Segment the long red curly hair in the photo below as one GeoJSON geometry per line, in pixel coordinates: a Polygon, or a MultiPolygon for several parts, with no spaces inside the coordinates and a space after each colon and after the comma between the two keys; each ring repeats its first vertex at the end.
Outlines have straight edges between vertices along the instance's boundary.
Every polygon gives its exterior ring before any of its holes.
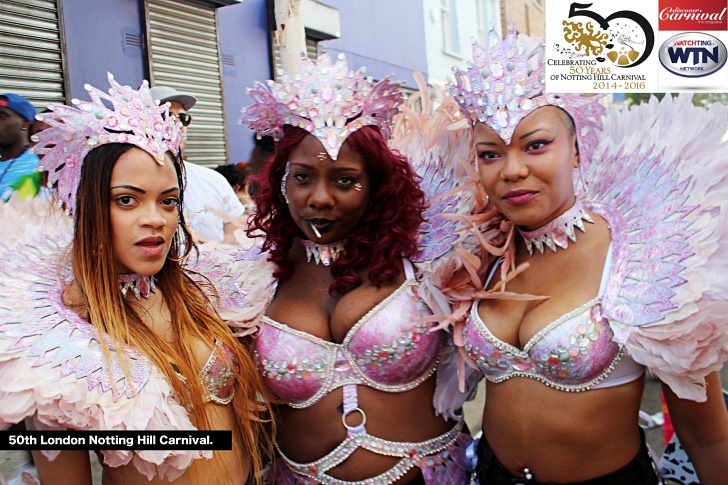
{"type": "MultiPolygon", "coordinates": [[[[356,229],[346,238],[344,252],[330,267],[335,280],[329,289],[330,293],[343,294],[359,286],[363,281],[356,271],[370,266],[368,278],[377,287],[399,275],[399,263],[402,257],[412,258],[417,252],[418,229],[423,221],[422,214],[425,208],[424,193],[419,189],[418,178],[405,158],[387,147],[378,127],[366,126],[348,136],[346,141],[354,151],[362,155],[368,168],[371,190],[368,209],[356,229]]],[[[262,235],[266,238],[262,249],[270,252],[269,259],[277,265],[274,277],[284,281],[294,273],[294,263],[289,257],[289,252],[297,235],[297,227],[290,215],[280,189],[285,167],[292,151],[309,133],[303,129],[286,125],[284,129],[284,136],[276,145],[275,155],[269,159],[257,179],[260,185],[256,197],[258,211],[251,220],[248,230],[249,237],[262,235]]]]}

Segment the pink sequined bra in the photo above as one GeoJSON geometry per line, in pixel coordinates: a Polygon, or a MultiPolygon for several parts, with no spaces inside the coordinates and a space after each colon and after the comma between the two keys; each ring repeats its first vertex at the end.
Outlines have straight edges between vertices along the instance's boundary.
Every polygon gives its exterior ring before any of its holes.
{"type": "Polygon", "coordinates": [[[386,392],[402,392],[415,388],[435,372],[440,339],[439,333],[430,333],[431,324],[422,321],[423,317],[431,316],[431,312],[416,293],[417,284],[411,263],[405,260],[406,281],[396,290],[367,313],[350,329],[342,343],[334,343],[292,328],[265,316],[256,340],[255,357],[265,384],[279,397],[295,408],[310,407],[334,389],[350,384],[359,384],[386,392]]]}
{"type": "MultiPolygon", "coordinates": [[[[536,334],[520,349],[502,341],[492,334],[478,312],[478,301],[474,302],[464,330],[464,349],[489,382],[499,383],[513,377],[526,377],[536,379],[551,387],[564,391],[582,391],[594,388],[616,386],[639,378],[644,372],[644,368],[633,361],[613,339],[614,334],[607,320],[602,316],[600,295],[572,311],[556,319],[536,334]]],[[[603,294],[611,263],[611,248],[606,262],[599,295],[603,294]]]]}
{"type": "MultiPolygon", "coordinates": [[[[235,391],[235,372],[234,368],[238,366],[237,360],[230,348],[221,342],[217,341],[206,363],[197,375],[205,391],[203,398],[203,402],[213,402],[217,404],[224,405],[229,404],[234,397],[235,391]]],[[[175,369],[180,380],[186,383],[186,378],[175,369]]]]}

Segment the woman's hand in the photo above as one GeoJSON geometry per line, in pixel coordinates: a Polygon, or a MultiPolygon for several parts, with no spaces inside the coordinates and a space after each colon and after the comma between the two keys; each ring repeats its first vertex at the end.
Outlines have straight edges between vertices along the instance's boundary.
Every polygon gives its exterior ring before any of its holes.
{"type": "Polygon", "coordinates": [[[717,371],[706,376],[707,390],[707,400],[701,403],[678,398],[667,385],[663,384],[662,388],[668,407],[671,419],[682,444],[689,456],[703,485],[717,485],[726,483],[726,473],[728,473],[728,412],[723,398],[720,377],[717,371]]]}

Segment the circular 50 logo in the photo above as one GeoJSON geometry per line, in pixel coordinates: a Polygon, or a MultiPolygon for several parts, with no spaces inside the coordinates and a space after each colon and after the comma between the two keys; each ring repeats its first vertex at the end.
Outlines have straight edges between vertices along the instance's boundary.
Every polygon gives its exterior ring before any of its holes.
{"type": "Polygon", "coordinates": [[[710,75],[721,69],[726,62],[727,56],[726,46],[716,37],[701,32],[684,32],[671,37],[662,44],[659,51],[659,59],[664,68],[675,75],[686,77],[701,77],[710,75]]]}

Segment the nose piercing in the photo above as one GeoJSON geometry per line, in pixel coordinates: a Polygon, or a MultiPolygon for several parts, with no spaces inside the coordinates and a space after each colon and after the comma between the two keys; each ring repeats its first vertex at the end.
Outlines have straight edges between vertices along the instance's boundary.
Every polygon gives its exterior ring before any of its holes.
{"type": "Polygon", "coordinates": [[[354,184],[354,188],[356,191],[360,191],[362,190],[362,186],[361,183],[358,182],[354,184]]]}

